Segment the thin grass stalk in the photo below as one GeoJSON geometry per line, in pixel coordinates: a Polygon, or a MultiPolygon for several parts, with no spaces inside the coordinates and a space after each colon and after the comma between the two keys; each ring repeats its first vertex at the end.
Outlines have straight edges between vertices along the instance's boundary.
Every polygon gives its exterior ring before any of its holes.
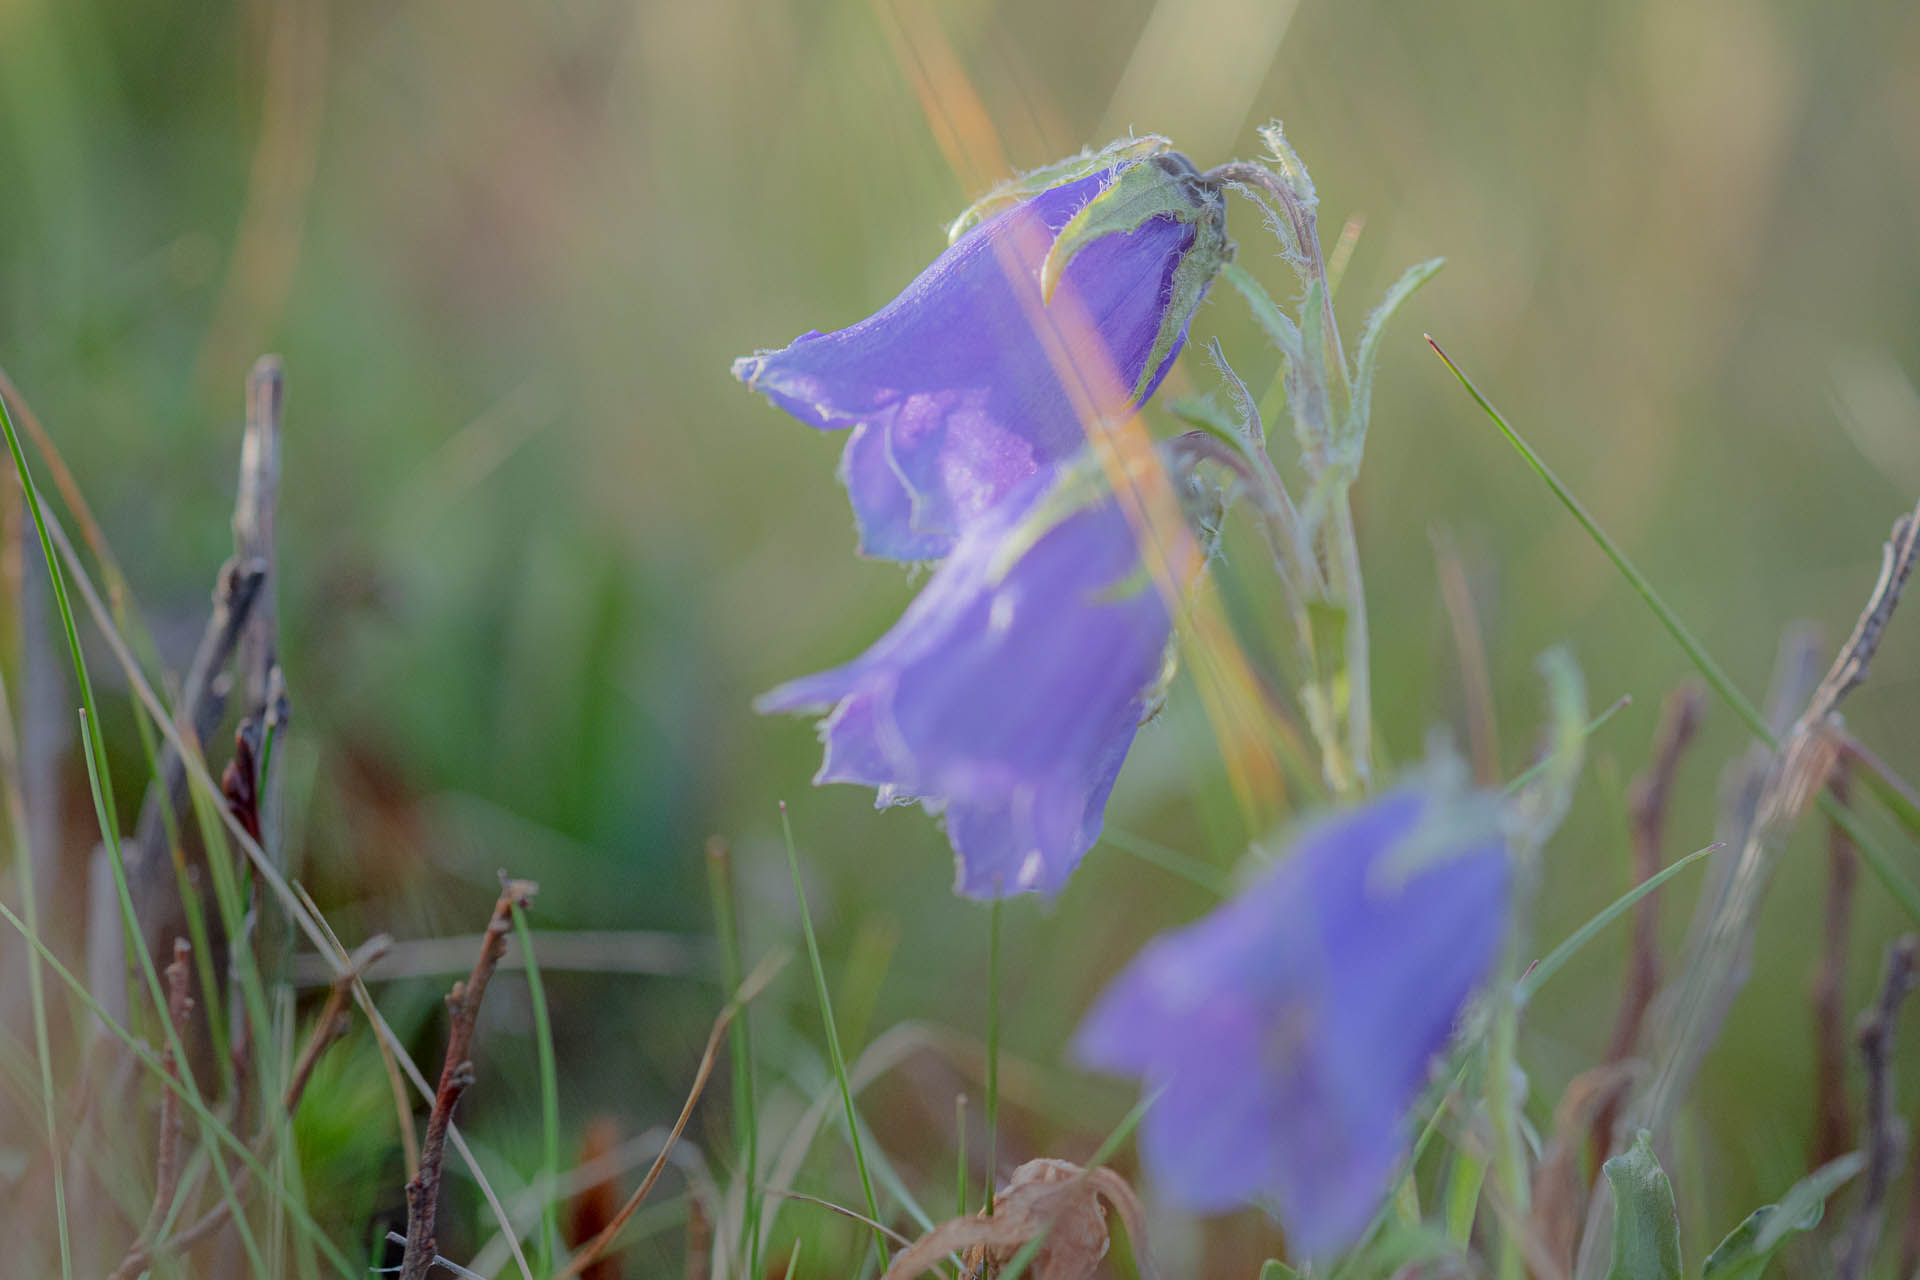
{"type": "MultiPolygon", "coordinates": [[[[757,1275],[760,1253],[759,1127],[749,1008],[743,1008],[729,1031],[730,1072],[736,1139],[742,1150],[742,1216],[738,1244],[744,1275],[757,1275]]],[[[722,840],[709,841],[707,849],[710,894],[713,900],[723,980],[728,990],[739,990],[744,968],[730,853],[722,840]]]]}
{"type": "MultiPolygon", "coordinates": [[[[231,1151],[272,1194],[284,1197],[288,1194],[248,1145],[225,1125],[188,1082],[166,1071],[159,1057],[140,1039],[113,1017],[86,987],[37,936],[30,933],[21,917],[0,900],[0,916],[24,938],[82,1006],[151,1073],[176,1094],[201,1123],[203,1132],[231,1151]]],[[[360,1272],[328,1238],[318,1224],[303,1209],[292,1209],[293,1220],[314,1239],[323,1254],[342,1276],[357,1280],[360,1272]]]]}
{"type": "MultiPolygon", "coordinates": [[[[831,1063],[842,1101],[849,1139],[870,1217],[878,1224],[880,1215],[863,1145],[844,1058],[840,1044],[820,951],[806,901],[789,813],[783,800],[780,811],[788,858],[831,1063]]],[[[873,1236],[883,1267],[888,1256],[886,1236],[876,1228],[873,1236]]]]}
{"type": "Polygon", "coordinates": [[[548,1192],[541,1198],[541,1232],[536,1255],[539,1275],[550,1271],[557,1251],[558,1230],[553,1191],[560,1174],[558,1081],[551,1018],[533,943],[533,932],[524,909],[516,902],[512,909],[516,935],[521,946],[537,1044],[542,1123],[542,1157],[541,1180],[548,1192]]]}
{"type": "MultiPolygon", "coordinates": [[[[108,614],[59,524],[49,518],[48,523],[109,648],[119,661],[133,691],[164,736],[179,753],[192,785],[204,796],[219,796],[222,792],[197,751],[173,723],[121,637],[112,627],[108,614]]],[[[254,870],[320,954],[326,955],[337,974],[345,972],[345,965],[323,924],[301,899],[236,816],[222,807],[202,811],[211,813],[214,830],[223,824],[254,870]]],[[[531,1269],[511,1232],[502,1204],[457,1125],[449,1128],[449,1137],[508,1239],[517,1265],[525,1280],[533,1280],[531,1269]]],[[[431,1099],[432,1091],[392,1027],[364,995],[364,984],[358,984],[357,991],[383,1046],[420,1095],[431,1099]]]]}
{"type": "MultiPolygon", "coordinates": [[[[28,981],[38,1069],[38,1089],[48,1144],[62,1280],[73,1280],[73,1259],[65,1193],[62,1148],[58,1128],[43,974],[38,950],[28,948],[28,981]]],[[[14,735],[11,709],[4,678],[0,678],[0,774],[23,895],[26,926],[34,938],[39,937],[37,891],[25,815],[24,798],[19,783],[19,755],[14,735]]]]}
{"type": "MultiPolygon", "coordinates": [[[[1762,715],[1640,571],[1543,460],[1429,335],[1426,339],[1468,393],[1617,568],[1722,701],[1739,716],[1755,738],[1777,752],[1780,741],[1762,715]]],[[[1920,889],[1902,873],[1890,854],[1862,826],[1857,816],[1823,791],[1814,799],[1822,814],[1848,834],[1885,889],[1912,919],[1920,923],[1920,889]]]]}

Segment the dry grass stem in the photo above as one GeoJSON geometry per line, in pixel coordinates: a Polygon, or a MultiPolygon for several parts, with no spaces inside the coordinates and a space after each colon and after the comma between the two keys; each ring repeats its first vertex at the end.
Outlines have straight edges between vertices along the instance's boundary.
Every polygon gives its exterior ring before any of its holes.
{"type": "Polygon", "coordinates": [[[1890,1191],[1898,1176],[1907,1145],[1907,1129],[1898,1114],[1893,1080],[1893,1038],[1899,1007],[1916,982],[1915,962],[1920,955],[1920,935],[1908,934],[1889,947],[1879,998],[1862,1019],[1856,1036],[1867,1079],[1867,1093],[1862,1125],[1861,1146],[1867,1157],[1861,1197],[1836,1247],[1836,1280],[1859,1280],[1867,1274],[1879,1246],[1890,1191]]]}
{"type": "Polygon", "coordinates": [[[454,985],[446,1000],[452,1013],[447,1050],[422,1145],[419,1173],[406,1184],[408,1224],[400,1280],[424,1280],[437,1257],[434,1233],[445,1147],[454,1108],[475,1077],[471,1052],[475,1024],[486,989],[512,929],[512,912],[528,907],[538,887],[530,881],[504,880],[469,978],[454,985]]]}
{"type": "Polygon", "coordinates": [[[680,1138],[709,1079],[728,1028],[742,1007],[760,993],[787,962],[786,955],[776,954],[767,958],[743,983],[739,991],[717,1016],[705,1045],[686,1100],[662,1149],[633,1193],[596,1236],[586,1243],[567,1265],[555,1274],[552,1280],[570,1280],[581,1275],[611,1244],[651,1191],[667,1164],[674,1147],[680,1138]]]}

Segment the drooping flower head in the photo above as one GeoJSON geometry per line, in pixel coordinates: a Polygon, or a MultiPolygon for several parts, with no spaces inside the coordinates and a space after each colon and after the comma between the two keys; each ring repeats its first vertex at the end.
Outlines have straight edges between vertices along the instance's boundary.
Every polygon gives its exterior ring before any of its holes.
{"type": "Polygon", "coordinates": [[[1510,865],[1491,801],[1427,783],[1403,786],[1308,830],[1282,861],[1210,916],[1151,942],[1099,999],[1074,1038],[1073,1054],[1090,1068],[1140,1078],[1145,1089],[1162,1091],[1141,1124],[1143,1162],[1169,1196],[1194,1212],[1214,1212],[1259,1202],[1275,1211],[1296,1251],[1321,1260],[1354,1242],[1382,1202],[1408,1148],[1407,1113],[1468,999],[1493,966],[1505,936],[1510,865]]]}
{"type": "Polygon", "coordinates": [[[863,553],[907,562],[947,555],[963,532],[1021,482],[1081,449],[1087,420],[1150,397],[1178,352],[1207,285],[1227,254],[1222,197],[1160,139],[1144,139],[1065,163],[990,196],[955,225],[956,240],[889,305],[845,330],[807,333],[785,348],[738,359],[735,376],[805,423],[826,430],[852,429],[839,471],[851,499],[863,553]]]}
{"type": "Polygon", "coordinates": [[[1172,627],[1167,597],[1144,565],[1133,527],[1094,464],[1086,463],[1030,477],[971,526],[894,627],[858,659],[774,689],[755,704],[763,712],[832,709],[820,728],[826,756],[814,780],[876,787],[878,806],[916,801],[944,818],[957,859],[957,891],[976,898],[1057,892],[1098,837],[1109,792],[1164,671],[1172,627]]]}

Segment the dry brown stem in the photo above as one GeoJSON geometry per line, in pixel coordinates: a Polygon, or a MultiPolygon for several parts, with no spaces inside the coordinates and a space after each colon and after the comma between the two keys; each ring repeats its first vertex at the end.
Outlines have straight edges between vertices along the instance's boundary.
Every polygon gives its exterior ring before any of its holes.
{"type": "Polygon", "coordinates": [[[709,1079],[728,1028],[743,1006],[760,993],[786,963],[786,955],[778,954],[767,958],[747,978],[734,998],[718,1014],[711,1029],[686,1100],[660,1152],[629,1199],[595,1236],[582,1247],[565,1267],[555,1273],[553,1280],[572,1280],[583,1275],[608,1247],[644,1201],[661,1175],[709,1079]]]}
{"type": "MultiPolygon", "coordinates": [[[[1811,989],[1815,1042],[1815,1103],[1814,1130],[1809,1156],[1809,1170],[1820,1167],[1852,1149],[1853,1111],[1847,1080],[1847,1029],[1844,1002],[1852,928],[1852,909],[1858,873],[1858,855],[1849,836],[1838,823],[1832,823],[1828,832],[1827,895],[1820,966],[1811,989]]],[[[1835,768],[1828,787],[1843,806],[1850,796],[1850,767],[1844,756],[1835,768]]]]}
{"type": "MultiPolygon", "coordinates": [[[[1644,884],[1665,866],[1666,817],[1678,769],[1698,731],[1704,710],[1705,691],[1697,681],[1689,680],[1675,687],[1665,700],[1649,766],[1631,782],[1628,798],[1632,831],[1634,884],[1644,884]]],[[[1660,980],[1660,948],[1658,922],[1658,891],[1644,896],[1633,908],[1630,958],[1622,998],[1605,1061],[1611,1065],[1625,1062],[1634,1056],[1646,1015],[1660,980]]],[[[1622,1093],[1618,1089],[1600,1103],[1592,1119],[1592,1143],[1596,1161],[1604,1159],[1611,1144],[1622,1093]]]]}
{"type": "Polygon", "coordinates": [[[1862,1122],[1861,1148],[1866,1152],[1866,1166],[1860,1201],[1837,1245],[1836,1280],[1858,1280],[1867,1273],[1879,1245],[1889,1193],[1899,1173],[1907,1142],[1906,1128],[1899,1116],[1892,1079],[1894,1029],[1900,1005],[1914,985],[1916,959],[1920,954],[1920,935],[1909,934],[1889,947],[1880,995],[1859,1024],[1857,1041],[1867,1075],[1867,1100],[1862,1122]]]}
{"type": "Polygon", "coordinates": [[[538,886],[529,881],[506,880],[483,935],[482,947],[467,980],[455,983],[446,1001],[452,1013],[448,1047],[421,1149],[420,1171],[406,1186],[408,1227],[400,1274],[401,1280],[425,1280],[436,1256],[434,1231],[447,1133],[456,1105],[475,1077],[470,1053],[475,1025],[485,991],[511,932],[513,911],[529,906],[538,886]]]}

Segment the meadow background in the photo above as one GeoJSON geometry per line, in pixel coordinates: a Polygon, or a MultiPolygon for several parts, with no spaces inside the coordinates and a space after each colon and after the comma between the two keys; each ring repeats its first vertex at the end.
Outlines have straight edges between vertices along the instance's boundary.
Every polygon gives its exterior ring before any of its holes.
{"type": "MultiPolygon", "coordinates": [[[[0,4],[0,361],[45,423],[99,515],[168,665],[184,666],[226,551],[244,371],[269,349],[287,364],[279,609],[290,694],[288,854],[343,936],[472,934],[507,869],[540,882],[540,928],[665,932],[619,952],[639,973],[549,972],[568,1153],[598,1118],[628,1135],[672,1119],[718,1003],[702,846],[715,834],[733,845],[751,954],[795,937],[776,802],[789,801],[849,1054],[905,1019],[982,1031],[987,911],[950,896],[951,852],[917,810],[875,814],[859,788],[809,789],[818,749],[807,722],[755,718],[754,693],[859,652],[916,589],[897,565],[857,561],[832,438],[784,417],[727,376],[731,357],[860,318],[887,300],[941,248],[945,222],[993,180],[1132,130],[1167,134],[1202,167],[1257,150],[1254,125],[1279,116],[1318,181],[1327,241],[1351,214],[1366,219],[1340,298],[1350,328],[1407,263],[1442,254],[1450,263],[1390,334],[1358,508],[1372,614],[1378,723],[1389,756],[1414,759],[1435,726],[1465,727],[1465,696],[1436,578],[1433,529],[1459,546],[1486,635],[1508,771],[1527,763],[1540,710],[1533,656],[1565,639],[1585,670],[1594,706],[1635,699],[1596,736],[1574,814],[1549,847],[1537,936],[1550,946],[1629,883],[1623,799],[1685,659],[1419,340],[1430,330],[1544,453],[1752,695],[1762,694],[1784,625],[1806,617],[1840,640],[1871,583],[1888,524],[1920,487],[1920,9],[1899,3],[1210,0],[643,0],[0,4]]],[[[1691,1257],[1802,1171],[1812,1112],[1808,1000],[1824,863],[1811,819],[1782,863],[1745,991],[1688,1113],[1697,1164],[1678,1180],[1691,1257]]],[[[1059,1048],[1099,984],[1153,931],[1197,915],[1206,895],[1106,843],[1057,902],[1009,909],[1005,1044],[1014,1058],[1000,1153],[1086,1156],[1132,1099],[1062,1069],[1059,1048]]],[[[1260,831],[1233,802],[1195,699],[1177,694],[1128,762],[1107,825],[1225,867],[1260,831]]],[[[309,1196],[346,1239],[403,1210],[391,1107],[363,1030],[315,1085],[309,1196]]],[[[534,1167],[539,1116],[526,985],[509,973],[490,993],[464,1127],[508,1169],[534,1167]]],[[[1536,1117],[1605,1047],[1627,938],[1615,930],[1577,959],[1525,1027],[1536,1117]]],[[[902,1172],[951,1193],[953,1093],[978,1081],[927,1056],[875,1088],[865,1115],[902,1172]]],[[[1899,619],[1848,722],[1903,774],[1920,773],[1920,622],[1899,619]]],[[[793,967],[755,1013],[766,1072],[823,1080],[812,987],[793,967]]],[[[55,936],[74,936],[92,820],[84,769],[70,743],[57,775],[55,936]]],[[[1716,703],[1675,798],[1670,853],[1711,840],[1718,770],[1746,738],[1716,703]]],[[[443,974],[378,988],[424,1064],[438,1064],[443,974]]],[[[1863,1004],[1898,916],[1865,881],[1849,1006],[1863,1004]]],[[[129,815],[145,770],[123,690],[105,676],[109,743],[129,815]]],[[[797,1203],[782,1216],[827,1275],[854,1229],[797,1203]]],[[[1219,1227],[1210,1258],[1250,1269],[1271,1233],[1252,1218],[1219,1227]]],[[[1257,364],[1261,353],[1237,307],[1209,305],[1194,326],[1257,364]]],[[[801,1185],[851,1203],[843,1147],[826,1139],[801,1185]]],[[[683,1234],[671,1226],[627,1255],[634,1276],[676,1266],[683,1234]]],[[[1284,284],[1244,208],[1234,214],[1243,263],[1284,284]]],[[[727,1120],[719,1088],[689,1132],[721,1159],[727,1120]]],[[[1670,889],[1664,925],[1676,947],[1697,878],[1670,889]]],[[[16,576],[7,579],[8,673],[22,661],[16,576]]],[[[440,1234],[455,1257],[477,1219],[454,1212],[440,1234]]],[[[1907,1037],[1903,1080],[1920,1081],[1920,1036],[1907,1037]]],[[[76,695],[42,684],[56,725],[76,695]]],[[[1170,386],[1205,385],[1191,354],[1170,386]]]]}

